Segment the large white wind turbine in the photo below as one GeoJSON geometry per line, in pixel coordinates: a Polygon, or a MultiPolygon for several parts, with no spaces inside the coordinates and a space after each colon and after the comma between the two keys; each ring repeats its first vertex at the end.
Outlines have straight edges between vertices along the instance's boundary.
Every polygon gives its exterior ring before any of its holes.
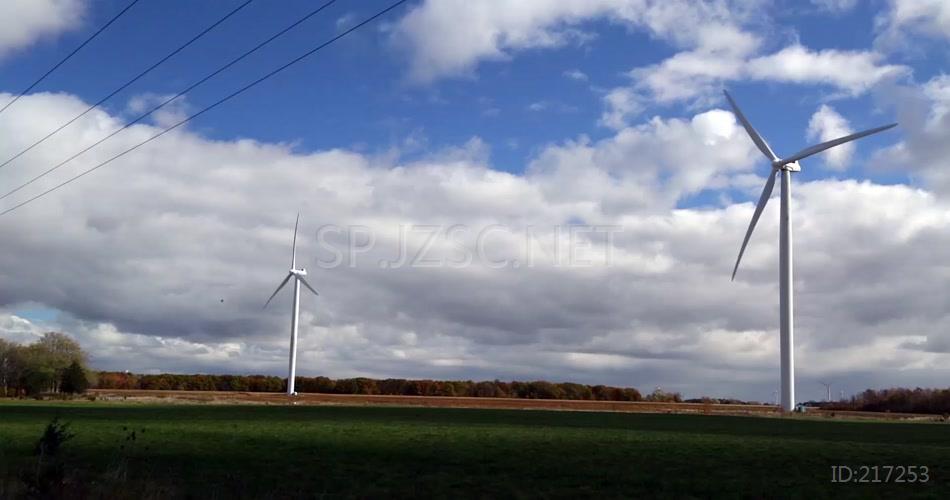
{"type": "Polygon", "coordinates": [[[759,150],[767,157],[771,164],[771,170],[740,249],[732,275],[733,280],[746,247],[756,224],[771,195],[777,174],[781,172],[780,239],[780,337],[781,363],[781,405],[784,411],[792,411],[795,405],[794,388],[793,293],[792,264],[792,241],[790,215],[790,193],[791,173],[801,171],[798,161],[836,146],[895,127],[896,123],[856,133],[806,148],[795,154],[785,158],[779,158],[751,125],[727,91],[723,91],[735,115],[759,150]]]}
{"type": "Polygon", "coordinates": [[[263,307],[265,308],[290,279],[294,278],[293,310],[291,320],[291,332],[288,377],[287,390],[287,394],[291,396],[295,395],[296,352],[296,348],[298,333],[298,326],[300,287],[301,283],[315,295],[319,295],[317,291],[306,281],[304,277],[307,273],[305,268],[296,269],[296,241],[297,229],[299,222],[299,215],[298,213],[294,231],[292,259],[291,267],[288,274],[267,301],[263,307]]]}

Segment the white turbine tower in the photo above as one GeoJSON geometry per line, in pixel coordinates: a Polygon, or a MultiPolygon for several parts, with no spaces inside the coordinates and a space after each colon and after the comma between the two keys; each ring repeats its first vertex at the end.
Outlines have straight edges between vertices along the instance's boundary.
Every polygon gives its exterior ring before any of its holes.
{"type": "Polygon", "coordinates": [[[799,152],[786,158],[779,158],[748,121],[727,91],[723,91],[735,115],[759,150],[767,157],[771,164],[771,170],[740,249],[732,275],[733,280],[744,252],[755,226],[771,195],[777,174],[781,172],[780,239],[780,337],[781,363],[781,405],[784,411],[792,411],[795,405],[794,388],[794,370],[792,240],[790,215],[791,181],[791,173],[801,171],[798,161],[836,146],[895,127],[896,123],[856,133],[806,148],[799,152]]]}
{"type": "Polygon", "coordinates": [[[299,222],[299,213],[298,213],[294,231],[293,244],[292,261],[290,271],[264,305],[264,309],[277,294],[287,283],[291,278],[295,279],[294,285],[293,306],[291,321],[291,332],[287,390],[289,396],[297,395],[294,389],[295,384],[296,362],[296,348],[298,333],[299,299],[300,295],[300,284],[302,284],[315,295],[319,295],[317,291],[306,281],[304,277],[307,273],[305,268],[296,269],[296,251],[295,253],[297,229],[299,222]]]}

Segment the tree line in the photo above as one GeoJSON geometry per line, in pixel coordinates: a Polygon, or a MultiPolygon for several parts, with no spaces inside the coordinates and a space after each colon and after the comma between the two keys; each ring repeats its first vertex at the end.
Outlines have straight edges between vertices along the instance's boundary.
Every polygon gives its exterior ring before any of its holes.
{"type": "MultiPolygon", "coordinates": [[[[319,376],[315,377],[295,377],[295,386],[299,392],[312,393],[340,394],[430,396],[480,397],[620,401],[652,400],[656,397],[672,401],[682,401],[678,393],[653,393],[643,397],[637,389],[573,383],[554,383],[546,381],[456,381],[358,378],[333,379],[319,376]]],[[[98,372],[97,389],[175,390],[186,390],[262,392],[280,392],[286,390],[286,379],[274,376],[254,375],[204,375],[159,374],[155,375],[116,372],[98,372]]]]}
{"type": "Polygon", "coordinates": [[[934,414],[950,414],[950,389],[918,388],[913,389],[905,388],[893,388],[876,390],[868,389],[844,401],[821,404],[823,408],[838,410],[848,410],[882,412],[934,414]]]}
{"type": "MultiPolygon", "coordinates": [[[[0,396],[12,397],[31,396],[47,393],[81,393],[90,387],[105,389],[266,392],[282,392],[286,390],[286,378],[265,375],[139,374],[106,371],[94,372],[87,368],[88,356],[77,342],[65,334],[50,331],[31,344],[23,345],[0,338],[0,396]]],[[[300,392],[334,394],[479,397],[540,399],[672,402],[684,402],[680,394],[657,389],[644,396],[636,388],[541,381],[460,381],[354,378],[335,379],[319,377],[296,377],[296,386],[300,392]]],[[[826,409],[929,414],[950,414],[950,389],[906,388],[869,389],[841,402],[815,404],[826,409]]],[[[688,399],[686,402],[744,404],[741,400],[688,399]]]]}
{"type": "Polygon", "coordinates": [[[87,356],[78,343],[67,335],[50,331],[31,344],[23,345],[0,338],[0,394],[7,397],[30,396],[45,393],[82,393],[91,385],[90,374],[86,367],[87,356]]]}

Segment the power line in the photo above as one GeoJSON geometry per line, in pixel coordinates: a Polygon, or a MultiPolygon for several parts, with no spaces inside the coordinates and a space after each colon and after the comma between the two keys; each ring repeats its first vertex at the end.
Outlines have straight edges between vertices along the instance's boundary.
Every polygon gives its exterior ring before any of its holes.
{"type": "Polygon", "coordinates": [[[388,7],[323,43],[232,93],[147,139],[116,155],[35,196],[24,201],[0,213],[0,217],[5,215],[65,186],[98,169],[179,127],[270,78],[310,56],[396,8],[408,0],[399,0],[388,7]]]}
{"type": "Polygon", "coordinates": [[[0,114],[26,94],[73,56],[86,45],[104,31],[124,14],[133,6],[139,2],[139,0],[131,0],[133,1],[111,19],[97,31],[89,37],[76,48],[35,81],[18,95],[6,104],[0,110],[0,114]]]}
{"type": "Polygon", "coordinates": [[[153,108],[87,147],[74,154],[63,161],[1,196],[0,200],[4,199],[65,165],[123,131],[134,125],[178,98],[219,74],[302,23],[336,2],[338,0],[330,0],[274,35],[224,65],[180,92],[164,101],[153,108]]]}
{"type": "Polygon", "coordinates": [[[0,164],[1,169],[18,158],[44,142],[85,115],[137,81],[156,68],[198,40],[252,2],[254,0],[247,0],[238,6],[223,17],[211,25],[146,69],[85,110],[32,144],[0,164]]]}

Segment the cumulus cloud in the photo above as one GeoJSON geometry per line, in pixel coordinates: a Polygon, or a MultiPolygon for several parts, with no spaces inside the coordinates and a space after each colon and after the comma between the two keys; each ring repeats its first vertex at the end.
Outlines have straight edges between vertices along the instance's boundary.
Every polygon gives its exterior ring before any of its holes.
{"type": "Polygon", "coordinates": [[[39,339],[43,334],[43,330],[39,326],[28,320],[6,311],[0,311],[0,337],[12,341],[24,344],[32,343],[39,339]]]}
{"type": "Polygon", "coordinates": [[[160,105],[165,104],[162,108],[150,115],[148,119],[162,128],[169,127],[185,119],[192,110],[185,95],[172,99],[176,94],[163,95],[152,93],[141,93],[130,98],[127,105],[127,110],[132,120],[160,105]]]}
{"type": "Polygon", "coordinates": [[[902,141],[879,152],[871,163],[879,168],[894,169],[901,169],[909,171],[929,185],[943,193],[950,192],[950,170],[947,166],[950,155],[950,143],[946,140],[950,133],[950,75],[939,75],[919,86],[896,86],[877,96],[883,104],[895,110],[903,135],[902,141]]]}
{"type": "MultiPolygon", "coordinates": [[[[828,86],[843,95],[856,96],[886,80],[907,76],[910,70],[905,66],[885,63],[883,55],[874,51],[825,49],[816,51],[796,42],[772,53],[762,53],[764,36],[754,30],[762,24],[761,2],[745,0],[703,2],[635,0],[611,0],[546,2],[536,1],[511,3],[505,0],[467,2],[454,1],[424,1],[402,18],[392,32],[392,41],[409,55],[411,77],[418,82],[429,82],[442,77],[470,75],[481,61],[509,60],[522,50],[557,47],[581,39],[576,35],[584,23],[597,19],[605,19],[633,30],[643,31],[682,50],[664,61],[629,71],[632,85],[608,90],[604,96],[605,110],[600,122],[608,127],[619,128],[651,102],[668,103],[687,101],[699,105],[709,105],[724,82],[750,80],[828,86]],[[455,21],[460,17],[469,20],[461,25],[455,21]],[[683,30],[684,25],[697,28],[683,30]]],[[[851,7],[853,2],[821,2],[824,7],[839,9],[851,7]]],[[[569,78],[581,78],[582,73],[567,72],[569,78]]]]}
{"type": "Polygon", "coordinates": [[[12,51],[24,48],[42,38],[52,36],[75,27],[81,22],[86,5],[85,0],[6,0],[0,3],[0,58],[12,51]]]}
{"type": "Polygon", "coordinates": [[[731,113],[721,110],[712,110],[695,116],[691,120],[654,118],[643,125],[621,129],[616,135],[592,144],[586,139],[546,148],[529,166],[529,170],[551,199],[568,200],[599,200],[601,210],[611,213],[621,213],[632,210],[670,210],[680,200],[705,188],[726,183],[725,174],[748,169],[752,166],[753,146],[741,130],[731,113]]]}
{"type": "MultiPolygon", "coordinates": [[[[823,142],[835,139],[853,133],[847,120],[832,107],[828,105],[822,105],[811,117],[807,131],[807,139],[817,142],[823,142]]],[[[856,145],[852,142],[828,150],[821,154],[827,167],[836,170],[844,170],[851,161],[856,145]]]]}
{"type": "Polygon", "coordinates": [[[950,3],[943,0],[889,0],[890,8],[878,17],[877,22],[880,33],[877,42],[883,46],[894,47],[900,47],[906,45],[910,34],[919,34],[939,39],[945,39],[950,38],[950,3]]]}
{"type": "Polygon", "coordinates": [[[911,69],[905,66],[885,63],[883,55],[873,51],[812,50],[797,42],[771,54],[762,54],[762,37],[735,24],[706,21],[693,31],[694,36],[687,44],[688,48],[656,64],[635,68],[628,72],[632,84],[611,89],[603,98],[605,108],[600,119],[600,124],[613,128],[623,127],[644,108],[651,104],[687,103],[694,107],[709,106],[717,101],[724,83],[736,81],[757,81],[826,86],[836,90],[840,96],[857,96],[884,82],[891,82],[910,75],[911,69]]]}
{"type": "MultiPolygon", "coordinates": [[[[722,82],[738,79],[743,75],[746,60],[757,51],[761,43],[758,37],[732,26],[708,25],[698,29],[697,45],[695,49],[678,53],[658,64],[632,70],[628,75],[635,81],[635,87],[627,92],[636,92],[637,99],[642,100],[648,99],[665,103],[695,98],[699,96],[712,94],[715,87],[722,82]],[[647,96],[641,97],[644,92],[647,96]]],[[[609,114],[614,114],[621,110],[608,98],[606,102],[609,114]]]]}
{"type": "MultiPolygon", "coordinates": [[[[322,295],[303,299],[299,364],[301,375],[493,378],[535,378],[662,387],[685,392],[768,399],[777,381],[777,204],[765,212],[735,283],[729,281],[732,262],[754,206],[748,202],[695,207],[681,203],[698,192],[741,192],[754,199],[762,183],[755,150],[729,112],[714,109],[688,118],[652,119],[594,142],[583,137],[542,147],[521,175],[493,170],[488,145],[477,139],[409,161],[336,149],[302,153],[283,145],[248,141],[212,141],[190,131],[176,132],[42,200],[0,218],[3,236],[0,333],[24,341],[47,329],[65,329],[87,345],[97,366],[110,369],[282,373],[285,367],[289,307],[285,293],[265,312],[259,308],[286,271],[294,213],[303,213],[298,257],[322,295]],[[386,267],[379,263],[397,256],[403,243],[412,251],[429,248],[424,260],[459,257],[458,242],[431,228],[469,227],[458,236],[469,247],[478,231],[497,226],[482,245],[493,261],[525,259],[528,239],[535,247],[536,265],[494,267],[479,259],[466,266],[386,267]],[[63,314],[40,325],[17,316],[22,304],[42,304],[63,314]],[[324,266],[351,236],[359,249],[342,265],[324,266]],[[315,233],[326,224],[342,228],[328,234],[323,245],[315,233]],[[621,228],[608,239],[586,228],[621,228]]],[[[950,207],[932,191],[850,181],[798,182],[794,189],[800,381],[831,374],[865,383],[937,383],[946,367],[950,319],[944,309],[950,271],[934,249],[949,244],[950,207]]],[[[60,121],[86,106],[73,96],[39,94],[10,109],[38,119],[0,121],[0,153],[12,153],[60,121]]],[[[0,173],[9,186],[109,131],[121,120],[96,110],[42,149],[0,173]]],[[[102,150],[37,184],[38,191],[110,154],[102,150]]],[[[141,124],[115,137],[117,150],[151,135],[154,126],[141,124]]]]}
{"type": "Polygon", "coordinates": [[[754,0],[718,0],[707,2],[643,0],[566,0],[555,2],[535,0],[513,2],[509,0],[490,0],[475,2],[460,0],[427,0],[414,8],[398,22],[392,33],[392,42],[406,53],[410,59],[411,77],[417,82],[429,82],[438,78],[470,74],[481,61],[509,60],[518,51],[559,47],[572,42],[582,43],[591,37],[579,28],[592,19],[607,19],[633,29],[639,29],[677,44],[688,43],[694,36],[691,31],[682,29],[684,25],[694,26],[712,20],[736,19],[746,16],[761,2],[754,0]]]}
{"type": "Polygon", "coordinates": [[[909,74],[909,68],[900,65],[882,64],[882,54],[866,51],[845,51],[830,49],[814,51],[797,44],[785,48],[771,55],[756,58],[748,62],[748,73],[750,77],[760,80],[799,83],[823,84],[831,86],[852,95],[857,95],[865,92],[870,88],[883,80],[909,74]]]}
{"type": "Polygon", "coordinates": [[[538,1],[512,3],[499,0],[480,2],[470,2],[462,0],[428,1],[417,6],[400,20],[393,33],[393,41],[410,53],[411,61],[411,76],[418,81],[430,81],[441,76],[466,74],[481,60],[503,60],[510,57],[508,51],[561,46],[575,38],[578,32],[570,27],[581,20],[605,11],[604,2],[591,2],[576,0],[555,3],[538,1]]]}
{"type": "Polygon", "coordinates": [[[717,100],[723,84],[733,81],[759,81],[828,86],[847,96],[859,96],[880,83],[910,75],[910,69],[906,66],[883,63],[883,55],[870,51],[842,51],[831,49],[815,51],[798,44],[791,45],[771,54],[759,55],[762,40],[757,36],[732,26],[709,25],[698,30],[697,45],[694,49],[680,52],[657,64],[633,69],[629,73],[633,85],[613,89],[604,97],[605,109],[601,122],[615,128],[620,126],[642,106],[633,103],[654,103],[669,104],[686,101],[698,105],[708,105],[717,100]]]}
{"type": "Polygon", "coordinates": [[[600,118],[599,123],[604,126],[616,129],[625,128],[629,118],[637,115],[643,111],[644,105],[636,92],[629,88],[625,87],[619,87],[610,90],[604,97],[605,109],[600,118]]]}

